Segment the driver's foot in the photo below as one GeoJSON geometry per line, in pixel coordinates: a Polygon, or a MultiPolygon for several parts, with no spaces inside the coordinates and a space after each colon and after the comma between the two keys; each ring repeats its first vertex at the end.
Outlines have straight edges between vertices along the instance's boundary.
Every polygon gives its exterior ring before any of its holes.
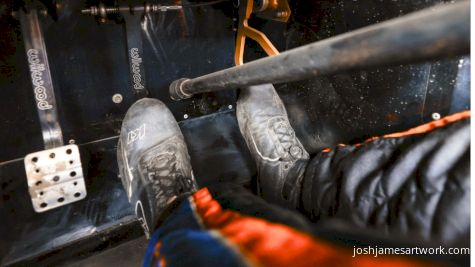
{"type": "Polygon", "coordinates": [[[280,98],[274,88],[272,84],[263,84],[265,85],[253,86],[241,90],[237,106],[237,117],[240,130],[257,164],[258,170],[258,186],[259,194],[266,200],[296,207],[298,203],[296,203],[301,190],[301,182],[305,168],[309,159],[309,155],[297,137],[289,121],[286,110],[280,98]]]}
{"type": "Polygon", "coordinates": [[[197,185],[193,175],[190,159],[185,141],[178,124],[169,110],[160,100],[145,98],[133,104],[129,109],[123,121],[117,150],[117,154],[120,176],[130,202],[133,206],[136,214],[141,222],[146,234],[150,235],[156,228],[161,215],[173,201],[196,191],[197,185]]]}

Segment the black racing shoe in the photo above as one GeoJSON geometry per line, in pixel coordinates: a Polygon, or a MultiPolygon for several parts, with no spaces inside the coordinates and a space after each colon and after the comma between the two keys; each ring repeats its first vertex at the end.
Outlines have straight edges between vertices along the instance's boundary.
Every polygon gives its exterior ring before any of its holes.
{"type": "Polygon", "coordinates": [[[156,228],[162,214],[169,206],[175,200],[194,192],[197,188],[196,182],[193,176],[190,159],[184,139],[178,124],[169,110],[160,100],[144,98],[131,105],[123,121],[117,151],[118,165],[121,179],[129,200],[148,237],[156,228]]]}
{"type": "Polygon", "coordinates": [[[294,131],[289,122],[286,110],[280,98],[271,83],[242,89],[237,104],[237,117],[240,130],[257,164],[258,172],[258,192],[265,199],[271,202],[289,206],[297,207],[304,172],[309,159],[309,155],[296,136],[294,131]]]}

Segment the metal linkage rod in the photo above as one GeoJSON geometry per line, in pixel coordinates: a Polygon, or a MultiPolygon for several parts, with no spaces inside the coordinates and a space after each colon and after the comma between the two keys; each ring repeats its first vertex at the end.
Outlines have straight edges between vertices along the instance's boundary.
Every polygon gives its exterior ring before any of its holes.
{"type": "Polygon", "coordinates": [[[252,85],[271,83],[281,83],[305,79],[318,75],[332,74],[344,71],[367,68],[420,62],[467,54],[470,50],[470,1],[464,1],[458,3],[445,5],[420,11],[401,17],[297,48],[285,52],[278,55],[257,60],[238,66],[216,72],[192,79],[185,78],[174,81],[170,86],[171,99],[178,100],[189,98],[195,94],[220,90],[240,88],[252,85]]]}

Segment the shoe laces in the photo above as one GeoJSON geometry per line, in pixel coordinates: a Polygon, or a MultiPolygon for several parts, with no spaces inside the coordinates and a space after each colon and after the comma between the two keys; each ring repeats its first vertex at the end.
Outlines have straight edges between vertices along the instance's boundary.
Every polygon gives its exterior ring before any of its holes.
{"type": "Polygon", "coordinates": [[[157,176],[164,177],[175,177],[181,174],[177,167],[177,159],[175,154],[172,148],[168,147],[165,152],[158,154],[154,159],[154,172],[155,172],[157,176]]]}
{"type": "Polygon", "coordinates": [[[284,151],[289,154],[292,158],[296,159],[300,158],[302,154],[302,150],[297,142],[295,137],[295,133],[289,124],[289,123],[284,120],[279,120],[273,124],[272,128],[284,151]]]}
{"type": "Polygon", "coordinates": [[[281,144],[286,151],[293,145],[294,135],[293,131],[288,126],[284,121],[277,121],[273,126],[272,128],[278,139],[281,144]]]}
{"type": "Polygon", "coordinates": [[[179,162],[177,158],[177,149],[172,146],[168,146],[164,152],[159,154],[155,156],[151,165],[152,170],[155,175],[151,182],[155,184],[168,191],[172,191],[177,194],[184,193],[192,188],[191,179],[190,179],[184,175],[183,170],[180,169],[179,162]]]}

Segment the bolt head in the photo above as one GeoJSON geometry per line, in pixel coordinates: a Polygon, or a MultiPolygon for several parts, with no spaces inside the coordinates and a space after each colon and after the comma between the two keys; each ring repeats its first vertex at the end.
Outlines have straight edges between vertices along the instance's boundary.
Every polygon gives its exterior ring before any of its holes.
{"type": "Polygon", "coordinates": [[[433,120],[437,120],[441,119],[441,115],[438,113],[432,113],[431,117],[432,117],[433,120]]]}
{"type": "Polygon", "coordinates": [[[120,104],[123,100],[123,96],[120,94],[114,94],[112,97],[112,101],[117,104],[120,104]]]}

